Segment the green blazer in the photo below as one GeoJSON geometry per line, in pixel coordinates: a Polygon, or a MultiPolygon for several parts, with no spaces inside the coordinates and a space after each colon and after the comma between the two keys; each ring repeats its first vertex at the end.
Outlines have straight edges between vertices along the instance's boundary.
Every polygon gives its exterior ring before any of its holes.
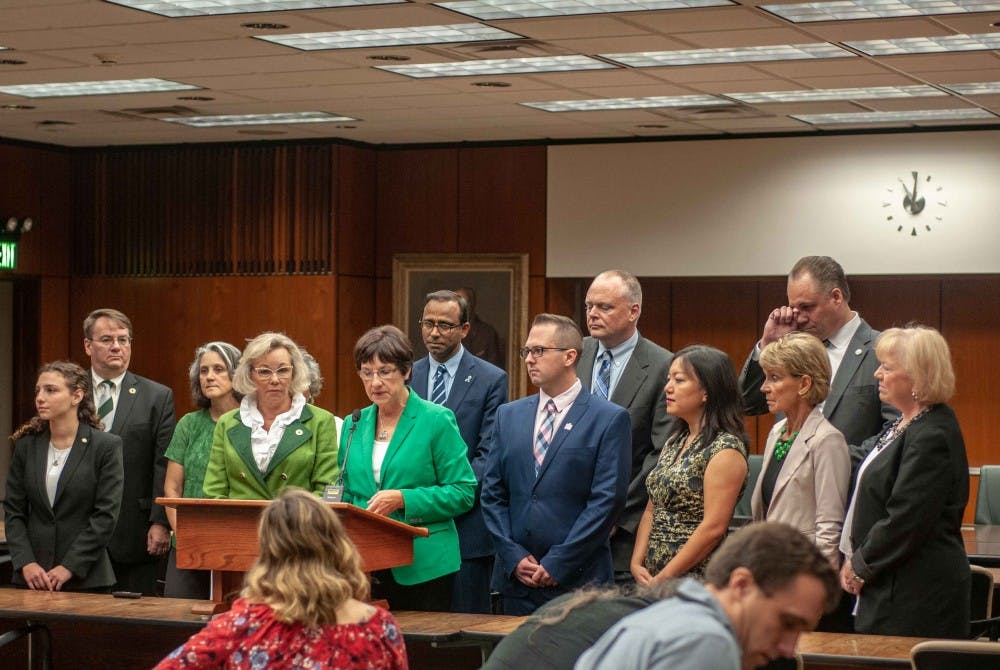
{"type": "Polygon", "coordinates": [[[237,499],[272,499],[286,486],[296,486],[321,494],[325,486],[336,481],[339,468],[337,461],[337,432],[334,416],[326,410],[307,404],[298,419],[286,428],[265,473],[261,473],[252,454],[250,428],[242,423],[239,408],[221,416],[216,426],[203,488],[206,497],[237,499]]]}
{"type": "Polygon", "coordinates": [[[343,463],[347,442],[352,431],[352,422],[349,416],[343,425],[338,459],[344,469],[344,501],[366,509],[368,500],[379,490],[401,490],[405,506],[389,516],[412,525],[427,527],[431,535],[414,540],[414,560],[411,565],[393,568],[391,573],[399,584],[410,585],[424,582],[458,571],[461,561],[458,538],[454,518],[468,511],[473,505],[477,482],[466,455],[467,447],[459,432],[452,410],[423,400],[411,391],[388,448],[381,469],[381,485],[375,483],[372,465],[373,446],[376,427],[377,409],[375,404],[365,408],[354,432],[348,463],[343,463]]]}

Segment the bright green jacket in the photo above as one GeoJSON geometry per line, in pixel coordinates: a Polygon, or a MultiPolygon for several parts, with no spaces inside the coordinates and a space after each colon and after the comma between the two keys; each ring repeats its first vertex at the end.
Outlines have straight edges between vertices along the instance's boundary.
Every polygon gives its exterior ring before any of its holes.
{"type": "Polygon", "coordinates": [[[423,400],[412,391],[394,432],[381,467],[381,485],[376,485],[372,467],[372,456],[377,414],[375,404],[361,411],[346,466],[343,461],[352,426],[350,416],[346,419],[341,432],[341,445],[338,458],[344,468],[344,501],[366,509],[368,500],[379,490],[401,490],[405,507],[388,516],[409,524],[428,528],[430,536],[414,540],[414,560],[412,564],[391,569],[395,580],[404,586],[421,583],[458,571],[461,561],[458,538],[454,518],[472,508],[477,482],[466,455],[467,447],[459,432],[454,415],[450,409],[423,400]]]}
{"type": "Polygon", "coordinates": [[[303,409],[299,419],[287,426],[265,473],[261,473],[252,453],[250,428],[241,422],[239,408],[221,415],[215,429],[211,452],[203,486],[205,496],[211,498],[246,499],[272,499],[286,486],[297,486],[321,495],[326,484],[335,482],[339,469],[337,461],[337,432],[334,416],[326,410],[307,404],[303,409]]]}

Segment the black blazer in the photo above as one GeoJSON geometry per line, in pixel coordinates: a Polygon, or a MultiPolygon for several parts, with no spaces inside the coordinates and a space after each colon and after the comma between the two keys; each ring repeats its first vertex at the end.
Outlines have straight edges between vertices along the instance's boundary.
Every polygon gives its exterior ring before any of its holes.
{"type": "Polygon", "coordinates": [[[50,505],[44,482],[49,463],[49,431],[23,437],[16,442],[7,480],[7,492],[4,504],[7,541],[11,550],[14,585],[26,586],[21,569],[34,561],[47,570],[61,564],[73,574],[62,590],[88,589],[112,586],[116,580],[106,549],[118,519],[123,487],[122,444],[120,438],[81,424],[68,459],[58,481],[54,505],[50,505]]]}
{"type": "MultiPolygon", "coordinates": [[[[960,530],[969,490],[968,466],[963,438],[954,412],[944,404],[933,406],[925,416],[914,423],[866,467],[858,487],[850,539],[854,552],[851,562],[856,574],[865,580],[854,627],[861,633],[909,636],[963,638],[969,633],[970,591],[970,569],[960,530]]],[[[874,439],[865,446],[874,447],[874,439]]]]}
{"type": "Polygon", "coordinates": [[[175,425],[173,392],[167,387],[127,371],[123,379],[112,426],[108,432],[122,437],[124,484],[119,521],[107,550],[114,560],[123,563],[136,563],[158,560],[147,553],[147,534],[151,523],[158,523],[169,528],[165,512],[161,506],[153,503],[153,499],[162,495],[166,469],[165,451],[172,437],[175,425]]]}

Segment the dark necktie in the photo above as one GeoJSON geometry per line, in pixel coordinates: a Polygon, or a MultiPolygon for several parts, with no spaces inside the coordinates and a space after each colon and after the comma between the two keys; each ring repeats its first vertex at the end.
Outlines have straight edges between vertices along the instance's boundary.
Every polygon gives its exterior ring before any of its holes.
{"type": "Polygon", "coordinates": [[[444,404],[446,397],[445,387],[446,367],[440,363],[436,370],[434,378],[431,399],[432,402],[438,404],[444,404]]]}
{"type": "Polygon", "coordinates": [[[596,394],[606,400],[610,398],[610,387],[612,360],[613,356],[609,349],[604,351],[596,380],[596,386],[595,390],[596,394]]]}

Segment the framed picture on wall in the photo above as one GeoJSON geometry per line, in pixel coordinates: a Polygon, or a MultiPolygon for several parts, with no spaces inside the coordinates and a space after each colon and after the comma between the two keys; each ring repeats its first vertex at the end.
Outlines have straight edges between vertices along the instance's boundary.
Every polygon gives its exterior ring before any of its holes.
{"type": "Polygon", "coordinates": [[[393,320],[409,337],[414,346],[415,359],[427,355],[418,323],[422,315],[425,295],[444,288],[462,293],[470,303],[470,332],[463,342],[466,349],[506,370],[510,380],[510,398],[525,396],[527,385],[526,376],[517,352],[527,336],[528,302],[528,254],[396,254],[393,259],[393,320]]]}

